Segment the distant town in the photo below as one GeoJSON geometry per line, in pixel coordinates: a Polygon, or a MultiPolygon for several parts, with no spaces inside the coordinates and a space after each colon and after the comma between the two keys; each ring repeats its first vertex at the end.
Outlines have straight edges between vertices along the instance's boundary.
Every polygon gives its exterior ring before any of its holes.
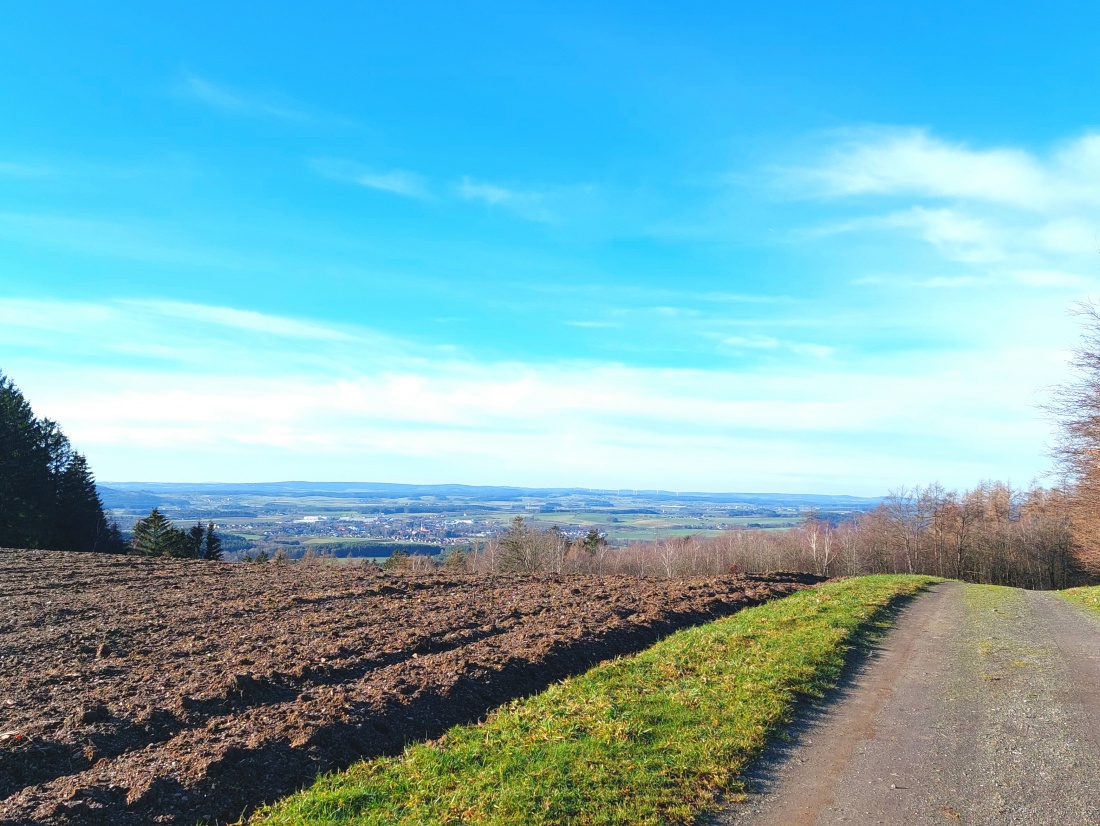
{"type": "Polygon", "coordinates": [[[291,482],[242,484],[103,483],[98,490],[107,510],[125,531],[155,508],[178,524],[214,521],[224,538],[227,556],[234,558],[256,550],[283,551],[292,559],[311,553],[340,557],[384,558],[397,549],[409,553],[442,554],[453,548],[473,548],[506,531],[517,517],[538,528],[557,527],[566,537],[577,538],[594,528],[616,545],[670,536],[711,535],[735,529],[775,529],[798,525],[809,512],[838,519],[873,508],[881,499],[843,496],[626,490],[548,489],[449,485],[420,486],[373,483],[323,483],[291,482]]]}

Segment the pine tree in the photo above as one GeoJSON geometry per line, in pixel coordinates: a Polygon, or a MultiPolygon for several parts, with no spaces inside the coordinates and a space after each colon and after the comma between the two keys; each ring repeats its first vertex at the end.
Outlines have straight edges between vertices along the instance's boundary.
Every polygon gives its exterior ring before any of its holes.
{"type": "Polygon", "coordinates": [[[0,373],[0,547],[42,547],[42,528],[46,520],[46,506],[49,496],[48,458],[39,425],[29,404],[12,381],[0,373]]]}
{"type": "Polygon", "coordinates": [[[121,541],[115,542],[106,520],[93,476],[83,454],[75,453],[61,474],[57,490],[56,542],[51,547],[60,550],[85,551],[117,551],[121,549],[121,541]]]}
{"type": "Polygon", "coordinates": [[[188,538],[192,557],[200,559],[205,558],[203,545],[204,543],[205,531],[201,523],[198,522],[188,530],[188,538]]]}
{"type": "Polygon", "coordinates": [[[57,424],[48,419],[36,419],[29,404],[12,381],[0,373],[0,547],[35,548],[84,551],[119,551],[123,547],[117,527],[108,524],[90,469],[84,456],[76,452],[57,424]]]}
{"type": "Polygon", "coordinates": [[[174,527],[170,521],[154,507],[149,516],[137,522],[134,526],[131,544],[132,549],[140,554],[154,556],[168,556],[182,558],[193,556],[190,538],[187,533],[174,527]]]}
{"type": "Polygon", "coordinates": [[[383,570],[391,571],[398,570],[403,570],[409,567],[410,562],[408,553],[400,549],[395,549],[382,565],[383,570]]]}
{"type": "Polygon", "coordinates": [[[205,546],[203,550],[202,558],[207,560],[216,561],[223,559],[222,541],[220,537],[215,531],[215,525],[211,520],[207,526],[205,534],[205,546]]]}

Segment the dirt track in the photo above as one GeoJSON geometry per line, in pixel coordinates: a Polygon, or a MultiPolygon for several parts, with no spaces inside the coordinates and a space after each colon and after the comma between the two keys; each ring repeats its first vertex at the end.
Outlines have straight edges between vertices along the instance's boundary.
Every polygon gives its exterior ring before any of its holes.
{"type": "Polygon", "coordinates": [[[830,708],[796,726],[794,742],[763,761],[752,781],[761,792],[709,822],[715,826],[825,826],[829,824],[986,824],[990,826],[1096,826],[1100,821],[1100,621],[1047,593],[946,584],[919,599],[905,611],[897,627],[830,708]]]}
{"type": "Polygon", "coordinates": [[[476,720],[495,706],[615,655],[640,650],[678,627],[702,622],[804,587],[800,583],[730,576],[682,581],[544,575],[485,578],[463,575],[393,575],[374,569],[152,561],[121,557],[0,551],[0,823],[104,824],[173,823],[234,820],[255,805],[290,791],[321,771],[344,766],[360,757],[399,751],[407,741],[437,736],[452,725],[476,720]]]}

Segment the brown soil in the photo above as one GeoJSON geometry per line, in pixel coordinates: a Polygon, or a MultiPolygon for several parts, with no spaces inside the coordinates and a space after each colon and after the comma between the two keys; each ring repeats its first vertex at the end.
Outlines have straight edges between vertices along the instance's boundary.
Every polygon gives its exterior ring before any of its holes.
{"type": "Polygon", "coordinates": [[[477,720],[494,707],[616,655],[640,650],[676,628],[703,622],[806,586],[806,577],[721,577],[681,580],[546,575],[485,577],[458,574],[400,575],[365,567],[231,564],[0,550],[0,823],[107,824],[226,822],[307,782],[319,772],[345,767],[359,758],[398,752],[409,741],[437,737],[452,725],[477,720]]]}

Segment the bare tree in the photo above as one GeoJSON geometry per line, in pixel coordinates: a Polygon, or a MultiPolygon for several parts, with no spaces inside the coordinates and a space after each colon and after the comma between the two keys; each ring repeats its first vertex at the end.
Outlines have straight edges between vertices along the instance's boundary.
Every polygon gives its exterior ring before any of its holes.
{"type": "Polygon", "coordinates": [[[1075,378],[1058,388],[1047,409],[1059,423],[1059,434],[1052,452],[1067,491],[1070,523],[1078,560],[1094,575],[1100,575],[1100,307],[1093,303],[1081,302],[1072,311],[1082,320],[1082,338],[1070,362],[1075,378]]]}

